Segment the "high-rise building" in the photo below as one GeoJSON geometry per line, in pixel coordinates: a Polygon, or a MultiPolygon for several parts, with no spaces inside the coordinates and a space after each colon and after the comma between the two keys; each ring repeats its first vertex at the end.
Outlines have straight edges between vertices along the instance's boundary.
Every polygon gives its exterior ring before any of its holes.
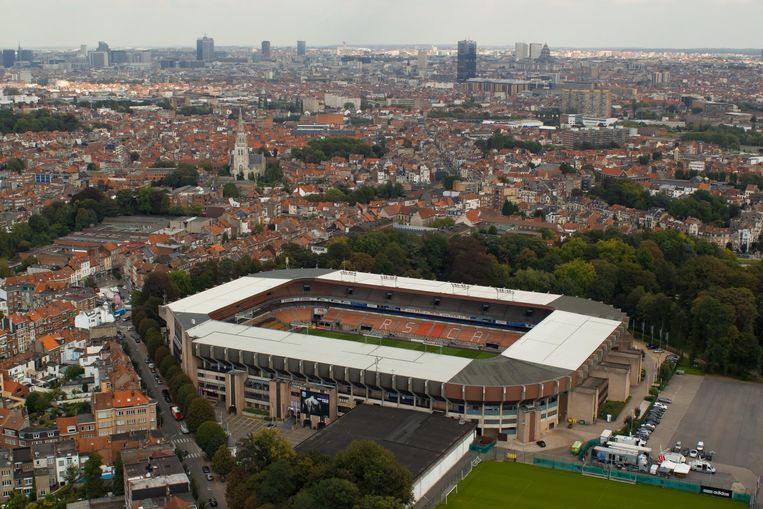
{"type": "Polygon", "coordinates": [[[16,50],[12,49],[4,49],[2,52],[3,67],[8,68],[13,67],[15,63],[16,59],[16,50]]]}
{"type": "Polygon", "coordinates": [[[517,61],[521,61],[529,59],[529,45],[524,42],[515,42],[515,58],[517,61]]]}
{"type": "Polygon", "coordinates": [[[109,56],[109,52],[105,51],[93,51],[89,53],[90,62],[90,66],[97,69],[102,68],[108,67],[110,64],[109,56]]]}
{"type": "Polygon", "coordinates": [[[210,38],[205,35],[204,37],[197,39],[196,56],[196,61],[201,61],[208,62],[214,60],[214,39],[210,38]]]}
{"type": "Polygon", "coordinates": [[[109,45],[104,41],[99,41],[97,47],[96,51],[100,51],[103,52],[103,51],[108,52],[110,49],[109,45]]]}
{"type": "Polygon", "coordinates": [[[530,59],[533,60],[540,58],[542,52],[543,46],[543,44],[539,43],[530,43],[529,46],[530,59]]]}
{"type": "Polygon", "coordinates": [[[462,82],[477,76],[477,45],[475,41],[469,40],[462,40],[458,42],[457,71],[457,81],[462,82]]]}
{"type": "Polygon", "coordinates": [[[270,60],[271,58],[271,46],[270,41],[266,40],[263,40],[261,44],[261,55],[263,60],[270,60]]]}
{"type": "Polygon", "coordinates": [[[417,69],[418,75],[422,77],[426,76],[428,63],[428,56],[426,50],[420,49],[417,55],[417,69]]]}
{"type": "Polygon", "coordinates": [[[300,41],[297,41],[297,56],[301,57],[306,55],[306,41],[302,40],[298,40],[300,41]]]}
{"type": "Polygon", "coordinates": [[[652,87],[658,88],[662,86],[670,83],[670,71],[656,71],[651,73],[651,83],[652,87]]]}
{"type": "Polygon", "coordinates": [[[562,89],[561,96],[560,112],[565,114],[572,113],[601,118],[608,118],[611,114],[611,95],[609,90],[584,90],[562,89]]]}
{"type": "Polygon", "coordinates": [[[34,55],[32,50],[23,49],[19,46],[17,53],[17,61],[21,62],[25,62],[32,63],[34,55]]]}

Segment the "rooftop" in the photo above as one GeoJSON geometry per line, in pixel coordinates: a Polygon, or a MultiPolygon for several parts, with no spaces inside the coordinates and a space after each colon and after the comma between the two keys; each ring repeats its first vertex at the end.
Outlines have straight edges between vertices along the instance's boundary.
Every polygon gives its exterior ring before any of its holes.
{"type": "Polygon", "coordinates": [[[298,352],[301,359],[314,362],[329,362],[336,365],[363,370],[377,371],[377,361],[379,372],[443,382],[447,382],[471,362],[471,359],[404,349],[322,337],[299,333],[274,330],[210,320],[186,331],[196,344],[291,358],[298,352]]]}
{"type": "Polygon", "coordinates": [[[301,451],[313,450],[332,456],[343,450],[354,440],[372,440],[392,452],[398,462],[407,468],[415,480],[422,474],[445,453],[476,428],[476,424],[469,422],[461,424],[456,420],[439,415],[408,410],[370,405],[360,405],[299,445],[297,449],[301,451]]]}
{"type": "Polygon", "coordinates": [[[621,325],[620,321],[606,319],[563,311],[555,311],[545,319],[507,348],[501,355],[510,358],[570,370],[577,370],[605,340],[614,331],[621,325]]]}

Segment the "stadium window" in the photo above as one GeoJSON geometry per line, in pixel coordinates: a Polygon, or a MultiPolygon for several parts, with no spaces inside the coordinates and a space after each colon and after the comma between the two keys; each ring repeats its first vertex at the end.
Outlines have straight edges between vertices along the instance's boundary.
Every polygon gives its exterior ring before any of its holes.
{"type": "Polygon", "coordinates": [[[483,303],[482,306],[482,310],[483,312],[487,312],[489,308],[489,304],[485,303],[483,303]]]}
{"type": "Polygon", "coordinates": [[[392,292],[386,292],[386,296],[387,300],[391,300],[392,298],[392,294],[393,296],[392,292]]]}
{"type": "Polygon", "coordinates": [[[353,295],[353,288],[349,288],[349,286],[346,291],[348,295],[353,295]]]}
{"type": "Polygon", "coordinates": [[[439,306],[441,301],[441,299],[439,298],[435,298],[434,300],[434,304],[435,306],[439,306]]]}
{"type": "Polygon", "coordinates": [[[309,292],[311,290],[311,286],[308,284],[304,284],[303,287],[303,291],[305,292],[309,292]]]}
{"type": "Polygon", "coordinates": [[[534,312],[534,310],[532,309],[526,309],[525,312],[526,316],[532,316],[534,312]]]}

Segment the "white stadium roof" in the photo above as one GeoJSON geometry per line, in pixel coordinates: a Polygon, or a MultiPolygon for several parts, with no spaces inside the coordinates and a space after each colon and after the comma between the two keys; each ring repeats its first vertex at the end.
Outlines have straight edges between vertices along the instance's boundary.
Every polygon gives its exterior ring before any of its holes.
{"type": "Polygon", "coordinates": [[[194,344],[199,344],[289,358],[298,358],[302,360],[365,370],[376,371],[378,365],[378,372],[416,378],[423,378],[437,382],[447,382],[470,363],[472,359],[369,344],[347,340],[335,339],[305,334],[280,331],[210,320],[187,331],[194,344]]]}
{"type": "Polygon", "coordinates": [[[207,314],[256,294],[264,292],[289,281],[289,278],[267,278],[252,276],[246,276],[168,304],[169,309],[175,313],[179,312],[207,314]]]}
{"type": "Polygon", "coordinates": [[[538,305],[548,305],[561,295],[517,290],[497,289],[493,287],[482,286],[394,276],[387,276],[378,274],[350,271],[342,271],[338,270],[316,278],[340,282],[379,286],[437,293],[448,295],[500,300],[509,302],[513,301],[538,305]]]}
{"type": "MultiPolygon", "coordinates": [[[[337,270],[321,275],[316,278],[350,284],[360,284],[419,291],[424,291],[456,296],[464,296],[540,305],[548,305],[561,295],[526,291],[499,289],[489,287],[411,278],[390,276],[360,272],[337,270]]],[[[254,295],[264,292],[288,282],[293,278],[246,276],[174,302],[167,306],[174,312],[197,313],[206,314],[254,295]]]]}
{"type": "Polygon", "coordinates": [[[622,322],[563,311],[554,311],[546,318],[504,351],[502,355],[509,358],[555,367],[573,370],[577,370],[622,322]]]}

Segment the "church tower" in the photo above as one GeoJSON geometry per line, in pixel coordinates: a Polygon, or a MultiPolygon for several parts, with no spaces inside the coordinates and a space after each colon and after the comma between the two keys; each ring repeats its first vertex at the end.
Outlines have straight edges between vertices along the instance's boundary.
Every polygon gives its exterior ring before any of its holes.
{"type": "Polygon", "coordinates": [[[250,151],[248,145],[246,132],[241,110],[240,111],[236,139],[233,153],[231,169],[231,175],[239,175],[244,179],[246,179],[250,170],[250,151]]]}

